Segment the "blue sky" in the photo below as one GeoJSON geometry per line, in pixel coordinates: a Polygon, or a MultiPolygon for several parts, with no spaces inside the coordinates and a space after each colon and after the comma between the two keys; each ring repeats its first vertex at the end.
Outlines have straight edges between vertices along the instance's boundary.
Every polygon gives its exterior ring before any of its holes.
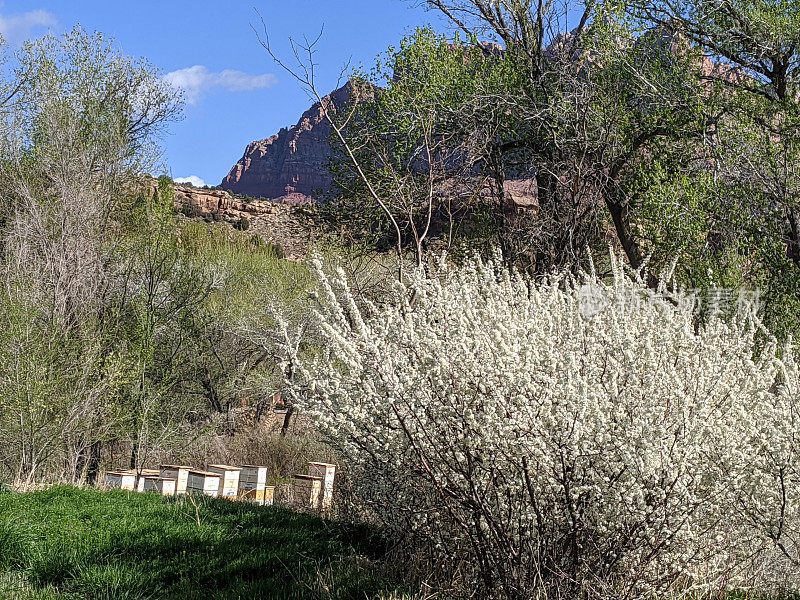
{"type": "Polygon", "coordinates": [[[250,0],[246,1],[180,0],[10,0],[0,3],[0,32],[12,45],[47,32],[61,33],[80,23],[86,30],[98,30],[116,39],[123,53],[145,57],[185,89],[188,101],[184,120],[171,126],[171,134],[164,140],[165,159],[173,178],[197,176],[209,185],[219,184],[250,141],[267,137],[294,123],[311,103],[296,82],[274,65],[259,44],[249,25],[257,20],[254,8],[260,11],[269,27],[272,41],[278,52],[286,56],[288,36],[316,35],[324,24],[324,34],[318,50],[320,88],[330,92],[345,61],[370,66],[375,56],[420,25],[432,24],[441,30],[443,23],[435,13],[428,12],[406,0],[250,0]]]}

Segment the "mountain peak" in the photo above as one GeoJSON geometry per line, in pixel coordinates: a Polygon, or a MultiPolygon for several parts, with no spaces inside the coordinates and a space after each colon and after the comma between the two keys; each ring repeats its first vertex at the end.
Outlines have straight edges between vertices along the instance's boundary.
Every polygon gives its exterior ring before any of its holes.
{"type": "MultiPolygon", "coordinates": [[[[222,182],[221,187],[234,193],[272,199],[280,199],[289,196],[294,198],[317,199],[331,187],[332,179],[327,167],[331,154],[329,139],[331,128],[324,116],[322,105],[318,101],[303,114],[298,123],[288,128],[283,128],[276,134],[268,138],[252,142],[248,145],[242,158],[236,163],[222,182]]],[[[323,98],[323,103],[332,100],[335,106],[340,107],[346,104],[352,96],[352,87],[348,83],[323,98]]]]}

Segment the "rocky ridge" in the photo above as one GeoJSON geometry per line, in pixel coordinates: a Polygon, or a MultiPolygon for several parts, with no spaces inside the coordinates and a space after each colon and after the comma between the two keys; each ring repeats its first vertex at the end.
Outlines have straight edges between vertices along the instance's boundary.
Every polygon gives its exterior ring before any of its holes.
{"type": "Polygon", "coordinates": [[[248,223],[248,230],[259,235],[266,241],[281,247],[289,260],[298,260],[304,257],[310,241],[310,232],[302,223],[301,212],[306,208],[290,201],[258,200],[246,201],[235,197],[227,191],[203,189],[179,184],[174,184],[175,207],[181,213],[190,218],[203,218],[207,221],[225,223],[232,226],[240,226],[244,218],[248,223]]]}

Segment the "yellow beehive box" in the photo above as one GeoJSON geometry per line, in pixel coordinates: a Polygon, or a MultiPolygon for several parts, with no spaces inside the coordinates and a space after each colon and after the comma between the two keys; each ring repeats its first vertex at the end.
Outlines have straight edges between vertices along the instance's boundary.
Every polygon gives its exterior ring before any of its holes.
{"type": "Polygon", "coordinates": [[[220,474],[216,473],[198,470],[189,470],[187,480],[187,493],[192,494],[202,494],[215,497],[219,495],[221,480],[220,474]]]}
{"type": "Polygon", "coordinates": [[[295,506],[300,509],[309,509],[315,511],[319,511],[322,492],[323,478],[309,475],[296,475],[294,480],[293,489],[293,501],[295,506]]]}
{"type": "Polygon", "coordinates": [[[156,476],[141,477],[144,482],[143,488],[145,492],[156,492],[165,496],[171,496],[175,495],[176,486],[177,480],[169,478],[163,478],[156,476]]]}
{"type": "Polygon", "coordinates": [[[309,475],[322,478],[323,481],[321,495],[321,505],[323,509],[329,509],[332,504],[336,465],[318,462],[309,462],[309,475]]]}
{"type": "Polygon", "coordinates": [[[181,465],[161,465],[159,475],[162,478],[176,480],[176,489],[175,494],[180,495],[185,494],[187,489],[188,473],[194,467],[181,465]]]}
{"type": "Polygon", "coordinates": [[[117,471],[113,472],[107,472],[105,475],[105,483],[108,488],[117,488],[130,491],[134,491],[137,486],[137,476],[135,471],[117,471]]]}
{"type": "Polygon", "coordinates": [[[208,470],[210,472],[219,474],[221,477],[221,490],[219,495],[223,497],[235,499],[238,494],[241,468],[228,465],[209,465],[208,470]]]}
{"type": "Polygon", "coordinates": [[[261,486],[254,489],[244,489],[240,487],[239,494],[239,499],[243,501],[252,502],[262,506],[267,505],[273,505],[274,501],[274,486],[261,486]]]}
{"type": "Polygon", "coordinates": [[[139,475],[136,488],[136,491],[140,492],[144,492],[145,478],[150,477],[159,476],[159,470],[149,469],[142,469],[139,475]]]}

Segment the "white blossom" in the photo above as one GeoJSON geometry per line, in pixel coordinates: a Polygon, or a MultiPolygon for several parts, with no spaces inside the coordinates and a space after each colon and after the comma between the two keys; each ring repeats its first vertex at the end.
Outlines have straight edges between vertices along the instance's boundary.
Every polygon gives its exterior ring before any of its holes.
{"type": "Polygon", "coordinates": [[[675,294],[666,300],[614,266],[613,282],[590,276],[575,282],[564,276],[538,282],[476,259],[456,269],[441,262],[435,275],[413,274],[397,291],[400,301],[360,312],[342,273],[328,278],[318,269],[325,302],[316,315],[329,347],[315,360],[302,364],[292,391],[361,476],[359,494],[370,514],[389,526],[411,531],[439,550],[441,560],[472,565],[476,585],[500,587],[508,595],[620,598],[676,597],[724,588],[798,588],[800,565],[800,477],[798,466],[800,372],[790,346],[778,348],[751,314],[729,322],[713,319],[697,332],[692,303],[675,294]]]}

